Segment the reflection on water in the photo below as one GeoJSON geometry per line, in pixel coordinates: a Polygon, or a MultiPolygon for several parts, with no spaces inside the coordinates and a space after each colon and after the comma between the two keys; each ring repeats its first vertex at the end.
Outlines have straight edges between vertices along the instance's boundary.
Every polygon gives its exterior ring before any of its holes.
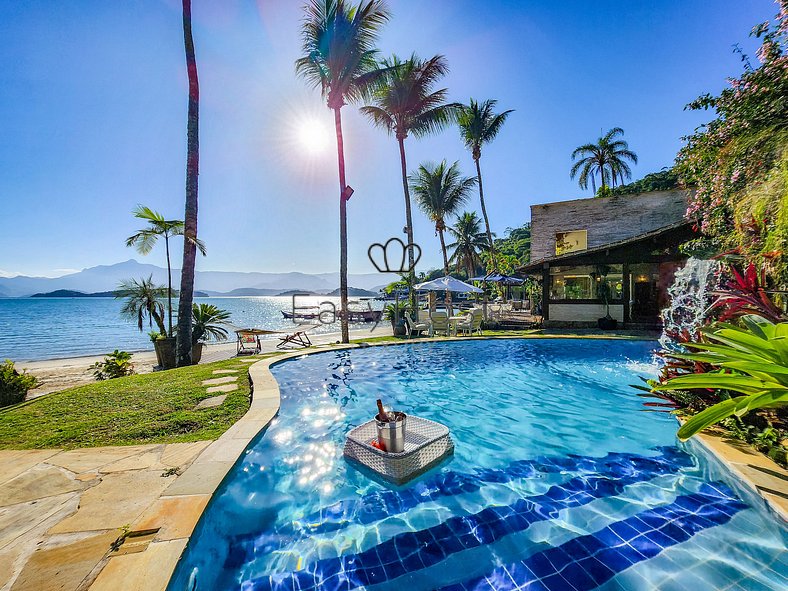
{"type": "MultiPolygon", "coordinates": [[[[146,332],[140,333],[136,327],[136,323],[121,316],[120,311],[123,302],[110,298],[0,298],[0,359],[29,360],[103,354],[118,349],[130,351],[151,350],[152,346],[146,332]]],[[[282,311],[290,310],[293,301],[290,297],[261,296],[257,297],[225,297],[195,298],[197,303],[210,303],[231,313],[231,322],[236,327],[254,327],[272,330],[291,331],[297,324],[283,317],[282,311]]],[[[323,301],[339,302],[339,298],[321,296],[299,299],[299,305],[316,305],[323,301]]],[[[339,331],[339,324],[318,324],[312,329],[315,334],[339,331]]],[[[369,300],[374,309],[380,309],[383,303],[369,300]]],[[[372,328],[373,324],[356,324],[355,328],[372,328]]]]}

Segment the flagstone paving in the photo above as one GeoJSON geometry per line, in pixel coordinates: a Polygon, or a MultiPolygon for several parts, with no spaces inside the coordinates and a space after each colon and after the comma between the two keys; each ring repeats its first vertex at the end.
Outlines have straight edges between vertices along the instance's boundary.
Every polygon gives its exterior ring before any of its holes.
{"type": "Polygon", "coordinates": [[[239,371],[235,369],[218,369],[220,370],[215,370],[211,373],[216,374],[235,374],[239,371]]]}
{"type": "Polygon", "coordinates": [[[237,377],[233,376],[227,376],[205,380],[201,384],[205,386],[210,386],[229,383],[237,381],[237,377]]]}
{"type": "MultiPolygon", "coordinates": [[[[84,449],[68,451],[48,450],[0,451],[0,591],[38,591],[87,589],[112,555],[111,546],[121,535],[124,527],[152,529],[155,542],[185,538],[190,534],[210,496],[170,497],[163,503],[160,498],[167,488],[177,480],[177,474],[167,474],[167,470],[177,467],[184,472],[212,442],[202,441],[190,443],[160,444],[84,449]]],[[[169,555],[151,543],[155,550],[147,560],[169,555]]],[[[113,587],[105,578],[104,589],[118,589],[118,580],[113,587]]],[[[170,577],[168,573],[149,573],[145,576],[170,577]]],[[[164,588],[158,585],[136,587],[142,589],[164,588]]],[[[168,546],[168,552],[174,552],[177,546],[168,546]]],[[[139,547],[148,554],[147,544],[139,547]]]]}
{"type": "Polygon", "coordinates": [[[238,385],[235,383],[229,383],[221,385],[209,387],[206,391],[209,393],[222,392],[227,393],[238,389],[238,385]]]}
{"type": "MultiPolygon", "coordinates": [[[[194,407],[197,409],[201,409],[210,408],[218,406],[222,404],[226,398],[227,394],[221,394],[223,395],[216,396],[202,400],[194,407]]],[[[208,389],[208,392],[210,392],[214,389],[208,389]]],[[[226,390],[218,390],[221,391],[228,391],[226,390]]],[[[236,389],[236,387],[230,389],[236,389]]]]}

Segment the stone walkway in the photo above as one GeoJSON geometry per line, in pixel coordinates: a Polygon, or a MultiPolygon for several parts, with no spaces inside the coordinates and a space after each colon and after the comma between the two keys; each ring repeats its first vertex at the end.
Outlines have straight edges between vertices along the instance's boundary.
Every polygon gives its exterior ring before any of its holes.
{"type": "MultiPolygon", "coordinates": [[[[159,498],[175,480],[177,473],[185,471],[211,442],[204,442],[93,448],[68,451],[53,450],[0,451],[0,590],[5,591],[87,590],[113,554],[112,545],[128,530],[137,532],[155,528],[157,514],[166,510],[172,517],[165,532],[157,531],[157,540],[166,541],[178,538],[183,540],[177,552],[181,551],[208,499],[171,497],[166,502],[159,498]]],[[[129,541],[119,547],[124,553],[129,541]]],[[[91,589],[103,589],[95,584],[91,589]]]]}

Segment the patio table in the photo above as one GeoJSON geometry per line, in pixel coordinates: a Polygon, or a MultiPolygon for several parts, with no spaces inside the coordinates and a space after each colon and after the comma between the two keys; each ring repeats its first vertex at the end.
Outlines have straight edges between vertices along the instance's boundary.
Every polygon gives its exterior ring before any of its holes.
{"type": "Polygon", "coordinates": [[[450,334],[452,330],[456,337],[457,331],[457,323],[463,321],[467,319],[467,315],[455,315],[457,316],[452,316],[448,318],[450,329],[450,334]]]}

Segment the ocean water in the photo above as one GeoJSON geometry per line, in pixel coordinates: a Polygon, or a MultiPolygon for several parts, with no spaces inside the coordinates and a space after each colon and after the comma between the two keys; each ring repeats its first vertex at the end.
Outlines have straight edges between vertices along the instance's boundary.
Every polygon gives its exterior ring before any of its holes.
{"type": "MultiPolygon", "coordinates": [[[[144,332],[138,332],[135,321],[120,315],[122,302],[113,298],[0,298],[0,358],[24,361],[104,354],[116,349],[131,351],[153,350],[147,334],[151,328],[145,326],[144,332]]],[[[235,328],[254,327],[272,330],[288,330],[295,326],[292,320],[283,319],[281,311],[292,309],[292,298],[281,296],[258,296],[254,297],[225,297],[195,298],[196,303],[209,303],[231,312],[231,323],[235,328]]],[[[329,300],[338,307],[340,298],[322,297],[298,298],[297,305],[315,305],[329,300]]],[[[314,331],[323,333],[339,331],[339,323],[319,325],[314,331]]],[[[383,303],[370,300],[374,309],[380,309],[383,303]]],[[[372,328],[372,324],[360,324],[356,328],[372,328]]],[[[172,321],[176,322],[177,310],[172,321]]],[[[230,338],[235,339],[231,331],[230,338]]]]}
{"type": "Polygon", "coordinates": [[[655,367],[649,363],[656,343],[606,340],[530,339],[423,343],[328,352],[281,362],[271,367],[283,397],[280,412],[267,429],[253,440],[210,501],[169,584],[169,591],[327,591],[359,589],[378,591],[482,590],[579,591],[623,591],[780,590],[788,588],[788,557],[785,526],[695,447],[677,443],[677,423],[670,414],[648,411],[630,385],[655,367]],[[456,445],[454,457],[400,488],[377,480],[342,458],[345,434],[374,415],[377,397],[404,412],[447,424],[456,445]]]}

